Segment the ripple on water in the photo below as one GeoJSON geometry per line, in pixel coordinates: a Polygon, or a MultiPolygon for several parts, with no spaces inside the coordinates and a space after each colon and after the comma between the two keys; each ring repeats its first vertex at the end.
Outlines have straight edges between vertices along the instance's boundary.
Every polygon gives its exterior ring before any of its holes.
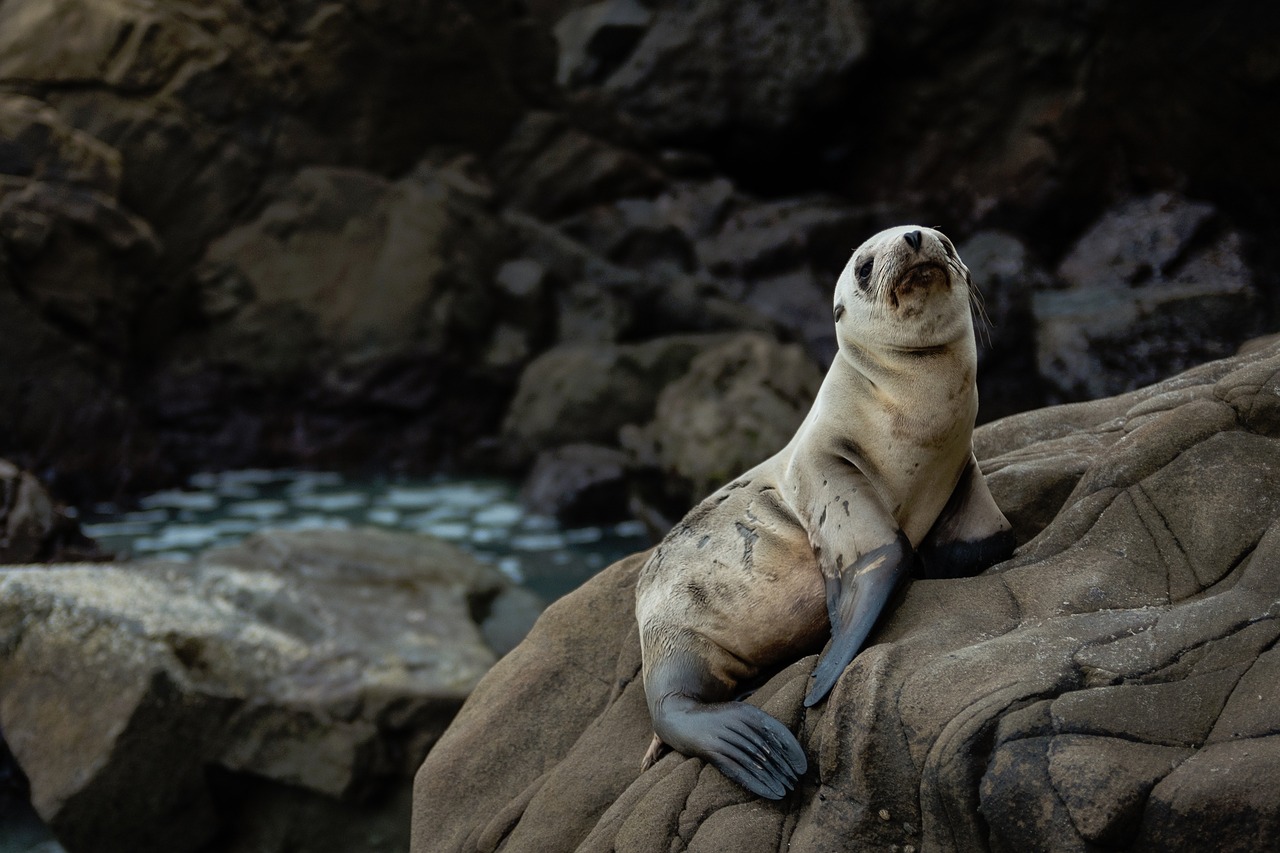
{"type": "Polygon", "coordinates": [[[82,519],[86,531],[108,549],[152,558],[187,559],[209,547],[234,544],[259,529],[348,529],[357,524],[430,535],[454,542],[551,601],[572,589],[612,560],[647,547],[642,526],[633,524],[563,530],[553,517],[525,513],[515,484],[491,480],[426,481],[422,482],[351,481],[333,473],[255,470],[199,474],[189,480],[192,489],[163,491],[140,500],[143,509],[126,513],[111,505],[97,505],[82,519]]]}

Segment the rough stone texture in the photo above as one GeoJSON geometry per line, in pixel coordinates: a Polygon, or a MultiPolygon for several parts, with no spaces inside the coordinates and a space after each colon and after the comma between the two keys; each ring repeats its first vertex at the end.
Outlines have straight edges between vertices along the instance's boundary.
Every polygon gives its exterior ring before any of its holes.
{"type": "Polygon", "coordinates": [[[497,572],[442,541],[371,531],[262,532],[236,547],[208,552],[195,563],[62,564],[38,569],[0,569],[0,728],[30,783],[33,804],[70,851],[196,851],[218,836],[221,849],[284,851],[404,850],[405,782],[495,656],[476,621],[500,605],[510,584],[497,572]]]}
{"type": "Polygon", "coordinates": [[[686,375],[664,387],[658,399],[653,420],[642,427],[628,426],[621,437],[624,445],[633,455],[638,467],[658,470],[667,508],[691,506],[700,498],[782,448],[798,428],[816,396],[824,374],[797,345],[784,345],[762,335],[744,334],[693,358],[686,375]]]}
{"type": "Polygon", "coordinates": [[[556,517],[567,526],[586,526],[614,519],[626,514],[628,491],[627,484],[628,456],[618,449],[590,444],[569,444],[539,454],[522,489],[522,500],[537,513],[556,517]]]}
{"type": "MultiPolygon", "coordinates": [[[[331,2],[297,4],[136,0],[13,0],[0,8],[0,326],[0,356],[12,373],[0,378],[0,407],[16,413],[0,431],[0,450],[28,467],[52,467],[67,489],[102,497],[172,478],[195,465],[265,463],[270,455],[315,456],[321,435],[336,435],[330,458],[370,455],[350,432],[336,424],[333,412],[354,395],[364,412],[390,400],[382,417],[413,433],[404,410],[446,385],[439,362],[406,368],[401,352],[379,353],[327,382],[319,379],[332,363],[315,365],[301,382],[314,390],[297,394],[298,378],[271,385],[216,374],[217,351],[199,346],[208,316],[230,313],[253,295],[242,280],[210,282],[195,271],[211,241],[280,203],[280,188],[317,168],[356,170],[370,184],[405,175],[436,145],[446,161],[464,149],[482,155],[499,145],[529,105],[551,95],[555,42],[529,18],[499,2],[422,4],[331,2]]],[[[313,306],[296,302],[280,312],[280,339],[266,341],[295,361],[309,357],[315,340],[298,329],[313,306]]],[[[330,205],[329,233],[354,237],[384,210],[368,211],[330,205]]],[[[449,249],[428,240],[422,253],[396,258],[427,284],[431,267],[452,266],[449,249]]],[[[326,296],[338,309],[361,296],[364,283],[332,274],[326,296]]],[[[469,419],[439,404],[431,407],[443,420],[474,431],[469,419]]],[[[429,440],[410,434],[402,444],[421,456],[429,440]]],[[[440,304],[433,327],[450,326],[452,306],[440,304]]],[[[318,252],[333,270],[347,261],[318,252]]],[[[466,284],[467,260],[459,259],[458,280],[466,284]]],[[[360,256],[349,238],[333,244],[360,256]]]]}
{"type": "Polygon", "coordinates": [[[1231,354],[1240,343],[1259,332],[1259,302],[1244,258],[1241,235],[1215,227],[1213,206],[1164,193],[1126,203],[1106,214],[1078,241],[1057,269],[1068,288],[1034,294],[1039,370],[1058,399],[1091,398],[1127,390],[1210,359],[1231,354]]]}
{"type": "Polygon", "coordinates": [[[525,642],[487,674],[419,772],[415,790],[413,851],[589,851],[913,849],[922,850],[1259,849],[1280,829],[1280,802],[1271,783],[1277,764],[1276,644],[1280,631],[1280,345],[1271,345],[1120,397],[1017,415],[978,430],[977,447],[997,501],[1008,510],[1023,544],[1011,560],[974,579],[914,582],[824,703],[806,713],[800,704],[816,657],[805,657],[776,675],[749,699],[797,731],[811,764],[794,795],[774,804],[755,800],[701,761],[671,753],[643,775],[638,768],[650,734],[640,679],[633,584],[644,554],[625,559],[547,611],[525,642]]]}
{"type": "Polygon", "coordinates": [[[665,0],[654,5],[652,22],[624,62],[604,80],[602,89],[615,107],[644,125],[648,133],[659,139],[695,137],[734,126],[773,130],[786,125],[817,101],[829,100],[831,87],[865,53],[868,27],[861,5],[851,0],[812,0],[784,6],[679,0],[665,0]]]}
{"type": "Polygon", "coordinates": [[[566,345],[551,350],[534,360],[521,376],[520,383],[502,428],[502,453],[515,462],[530,462],[540,451],[568,444],[616,441],[619,428],[626,424],[645,422],[651,416],[663,387],[686,371],[694,357],[725,340],[719,336],[674,336],[640,344],[626,345],[566,345]]]}

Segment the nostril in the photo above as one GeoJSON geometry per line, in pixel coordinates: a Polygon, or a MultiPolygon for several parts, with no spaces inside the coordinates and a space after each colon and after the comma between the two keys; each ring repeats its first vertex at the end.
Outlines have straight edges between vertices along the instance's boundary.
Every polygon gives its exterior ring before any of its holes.
{"type": "Polygon", "coordinates": [[[910,245],[915,252],[919,252],[922,244],[922,233],[918,230],[908,232],[903,235],[904,240],[910,245]]]}

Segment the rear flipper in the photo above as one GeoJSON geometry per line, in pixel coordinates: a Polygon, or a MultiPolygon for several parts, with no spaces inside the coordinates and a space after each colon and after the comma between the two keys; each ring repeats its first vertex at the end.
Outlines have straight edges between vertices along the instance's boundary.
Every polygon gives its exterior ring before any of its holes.
{"type": "Polygon", "coordinates": [[[899,530],[894,540],[863,555],[839,574],[826,580],[828,610],[832,628],[832,637],[830,645],[814,669],[814,682],[804,701],[805,707],[812,707],[824,698],[859,651],[897,587],[909,576],[916,561],[914,552],[906,535],[899,530]]]}
{"type": "MultiPolygon", "coordinates": [[[[684,754],[703,758],[730,779],[758,796],[770,799],[782,799],[807,769],[807,759],[797,739],[784,725],[757,707],[737,701],[706,701],[725,692],[707,674],[710,668],[690,652],[683,652],[655,661],[645,676],[646,693],[656,735],[661,742],[684,754]]],[[[646,755],[646,764],[657,756],[656,742],[646,755]]]]}

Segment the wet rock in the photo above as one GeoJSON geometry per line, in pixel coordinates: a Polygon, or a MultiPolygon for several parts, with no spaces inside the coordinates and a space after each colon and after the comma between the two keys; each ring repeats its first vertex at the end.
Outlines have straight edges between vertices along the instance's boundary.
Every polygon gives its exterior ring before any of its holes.
{"type": "Polygon", "coordinates": [[[743,334],[693,358],[687,373],[661,391],[652,420],[644,425],[624,428],[621,440],[638,467],[658,469],[663,483],[663,496],[658,499],[668,512],[688,507],[735,476],[781,449],[799,426],[815,398],[824,374],[798,345],[784,345],[759,334],[743,334]]]}
{"type": "Polygon", "coordinates": [[[1120,206],[1106,214],[1082,237],[1059,265],[1058,275],[1069,284],[1067,288],[1034,295],[1039,370],[1058,399],[1083,399],[1117,393],[1158,379],[1210,359],[1231,354],[1242,341],[1259,332],[1259,305],[1249,268],[1244,260],[1241,235],[1216,224],[1212,206],[1161,193],[1120,206]]]}
{"type": "Polygon", "coordinates": [[[1090,849],[1091,845],[1179,850],[1256,848],[1276,829],[1276,800],[1265,781],[1275,758],[1275,705],[1268,692],[1280,625],[1274,617],[1280,582],[1280,347],[1272,345],[1116,398],[1018,415],[977,430],[977,450],[997,501],[1010,513],[1024,543],[1007,563],[973,579],[913,582],[824,703],[805,712],[801,704],[816,657],[800,658],[748,698],[797,732],[811,762],[795,793],[776,804],[758,801],[700,760],[672,753],[641,775],[638,764],[650,737],[634,615],[634,583],[645,554],[623,560],[547,611],[528,638],[483,680],[416,777],[413,850],[469,850],[476,840],[508,850],[826,850],[858,845],[887,849],[1090,849]]]}
{"type": "Polygon", "coordinates": [[[627,516],[628,494],[628,455],[616,448],[587,444],[571,444],[544,451],[538,455],[522,489],[523,502],[537,513],[556,517],[565,526],[585,526],[621,520],[627,516]]]}
{"type": "MultiPolygon", "coordinates": [[[[102,567],[56,565],[44,570],[0,569],[0,723],[14,755],[30,781],[32,802],[68,850],[198,851],[217,835],[227,849],[338,851],[361,831],[376,836],[403,819],[405,781],[496,655],[475,622],[510,586],[498,572],[439,540],[366,530],[261,533],[236,547],[208,552],[194,563],[128,563],[102,567]],[[268,817],[262,803],[281,799],[293,805],[268,817]]],[[[402,841],[389,835],[363,849],[402,850],[402,841]]]]}
{"type": "Polygon", "coordinates": [[[502,454],[512,465],[525,466],[544,450],[576,443],[612,444],[616,442],[619,428],[626,424],[645,422],[652,414],[663,386],[682,374],[697,355],[724,340],[719,336],[685,335],[626,345],[565,345],[553,349],[536,358],[525,370],[501,429],[502,454]]]}

